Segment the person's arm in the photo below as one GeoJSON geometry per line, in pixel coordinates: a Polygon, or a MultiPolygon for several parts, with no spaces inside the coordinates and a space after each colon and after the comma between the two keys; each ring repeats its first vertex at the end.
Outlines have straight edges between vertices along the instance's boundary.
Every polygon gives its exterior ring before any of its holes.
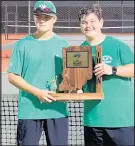
{"type": "Polygon", "coordinates": [[[11,73],[8,73],[8,78],[9,82],[15,86],[15,87],[19,88],[19,89],[29,93],[32,94],[37,97],[40,101],[45,102],[47,101],[48,102],[56,101],[57,100],[48,94],[53,92],[45,90],[43,90],[35,87],[26,82],[21,76],[11,73]]]}
{"type": "Polygon", "coordinates": [[[117,67],[117,71],[116,75],[119,76],[123,77],[127,77],[131,78],[134,77],[134,64],[128,64],[126,65],[117,67]]]}
{"type": "MultiPolygon", "coordinates": [[[[122,41],[119,40],[115,43],[119,43],[116,45],[120,47],[118,49],[119,55],[119,57],[121,65],[117,66],[116,65],[117,70],[116,75],[121,77],[130,78],[134,77],[134,56],[133,49],[126,44],[122,41]]],[[[95,67],[95,71],[94,69],[95,75],[98,75],[96,76],[101,77],[103,75],[112,75],[112,66],[110,66],[106,64],[102,64],[104,63],[100,64],[97,64],[95,67]]]]}
{"type": "MultiPolygon", "coordinates": [[[[123,77],[130,78],[134,77],[134,64],[129,64],[122,66],[118,66],[117,69],[116,75],[119,76],[123,77]]],[[[112,75],[112,66],[106,65],[108,64],[101,63],[99,65],[98,63],[95,67],[95,68],[94,72],[96,76],[101,77],[103,75],[112,75]]]]}
{"type": "Polygon", "coordinates": [[[26,51],[25,48],[25,40],[22,39],[22,40],[17,41],[17,42],[14,47],[12,53],[10,57],[10,60],[7,71],[8,73],[8,78],[9,82],[19,89],[34,95],[35,96],[40,100],[43,102],[47,101],[50,102],[53,100],[56,100],[51,96],[49,95],[50,91],[46,91],[46,90],[39,89],[31,85],[24,80],[21,76],[22,70],[23,70],[25,54],[26,54],[25,51],[26,51]]]}

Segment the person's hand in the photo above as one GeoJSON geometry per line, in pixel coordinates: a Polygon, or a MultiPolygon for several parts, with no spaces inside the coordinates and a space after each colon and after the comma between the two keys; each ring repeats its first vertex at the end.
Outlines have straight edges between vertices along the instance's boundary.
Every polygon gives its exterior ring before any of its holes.
{"type": "Polygon", "coordinates": [[[100,63],[98,64],[94,67],[94,71],[93,71],[98,78],[102,77],[104,75],[111,75],[112,73],[112,66],[110,66],[104,63],[100,63]]]}
{"type": "Polygon", "coordinates": [[[38,99],[42,102],[49,102],[49,103],[53,101],[56,101],[56,99],[50,95],[48,94],[50,93],[54,93],[54,92],[46,90],[41,90],[40,88],[37,92],[36,90],[36,95],[38,99]]]}

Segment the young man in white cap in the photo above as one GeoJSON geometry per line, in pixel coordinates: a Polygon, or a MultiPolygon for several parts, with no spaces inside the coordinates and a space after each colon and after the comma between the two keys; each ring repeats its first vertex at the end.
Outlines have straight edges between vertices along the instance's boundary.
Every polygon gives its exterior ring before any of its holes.
{"type": "Polygon", "coordinates": [[[53,27],[57,19],[56,14],[56,9],[53,3],[49,1],[37,1],[34,6],[34,19],[37,30],[32,34],[18,41],[15,46],[13,50],[8,68],[8,74],[9,82],[15,86],[20,89],[18,99],[18,119],[17,135],[18,145],[39,145],[39,141],[42,133],[42,129],[44,129],[48,146],[49,145],[68,145],[68,120],[67,116],[69,115],[66,102],[57,102],[56,99],[49,95],[49,93],[57,90],[57,86],[61,80],[62,64],[61,62],[62,50],[63,47],[70,47],[67,41],[57,35],[53,31],[53,27]]]}
{"type": "MultiPolygon", "coordinates": [[[[102,62],[94,66],[94,74],[96,75],[83,86],[83,92],[95,92],[96,88],[96,78],[95,76],[103,78],[103,87],[104,99],[102,100],[84,101],[84,117],[83,121],[84,127],[84,137],[86,146],[99,145],[106,145],[108,146],[113,145],[117,145],[121,146],[126,145],[134,145],[134,94],[131,79],[134,75],[134,57],[133,50],[126,44],[122,41],[115,38],[111,36],[107,36],[101,32],[103,24],[102,12],[101,8],[97,5],[93,5],[81,9],[78,15],[80,23],[82,33],[86,36],[86,40],[80,46],[92,46],[92,54],[97,54],[96,53],[96,46],[102,46],[102,62]]],[[[96,57],[93,55],[94,62],[96,62],[96,57]]]]}

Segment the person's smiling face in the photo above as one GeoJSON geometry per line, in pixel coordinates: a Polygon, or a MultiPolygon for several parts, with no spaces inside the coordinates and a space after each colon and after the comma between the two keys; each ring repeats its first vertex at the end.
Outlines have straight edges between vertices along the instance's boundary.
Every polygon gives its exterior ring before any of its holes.
{"type": "Polygon", "coordinates": [[[80,24],[82,33],[87,37],[91,38],[93,39],[101,33],[101,29],[103,25],[103,21],[102,17],[99,21],[99,19],[95,13],[91,13],[87,15],[83,15],[81,19],[80,20],[80,24]]]}
{"type": "Polygon", "coordinates": [[[48,32],[48,31],[53,29],[54,24],[56,21],[56,16],[44,15],[46,14],[43,14],[39,15],[34,15],[34,19],[35,25],[38,31],[41,32],[48,32]]]}

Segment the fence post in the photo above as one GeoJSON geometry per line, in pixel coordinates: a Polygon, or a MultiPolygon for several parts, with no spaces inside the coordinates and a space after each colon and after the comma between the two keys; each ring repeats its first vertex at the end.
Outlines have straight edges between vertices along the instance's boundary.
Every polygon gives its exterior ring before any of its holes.
{"type": "Polygon", "coordinates": [[[31,20],[31,1],[28,1],[28,32],[29,36],[31,32],[30,26],[31,20]]]}
{"type": "Polygon", "coordinates": [[[122,34],[124,32],[123,27],[124,26],[123,23],[123,13],[124,15],[123,10],[123,1],[121,1],[122,13],[122,34]]]}
{"type": "MultiPolygon", "coordinates": [[[[15,25],[17,26],[18,24],[18,7],[16,3],[16,5],[15,18],[15,25]]],[[[19,27],[15,27],[15,33],[18,33],[18,28],[19,27]]]]}

